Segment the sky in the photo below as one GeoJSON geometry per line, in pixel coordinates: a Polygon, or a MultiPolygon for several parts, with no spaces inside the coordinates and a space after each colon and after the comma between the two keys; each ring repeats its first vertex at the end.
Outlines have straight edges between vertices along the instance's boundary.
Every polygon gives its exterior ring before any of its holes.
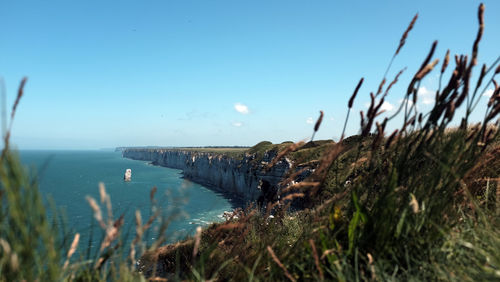
{"type": "MultiPolygon", "coordinates": [[[[2,0],[0,4],[0,75],[5,83],[8,110],[14,101],[19,83],[24,76],[29,78],[12,127],[12,142],[20,149],[95,149],[122,146],[198,146],[253,145],[263,140],[274,142],[297,141],[310,138],[320,110],[325,111],[325,117],[315,139],[339,139],[347,111],[347,102],[360,78],[364,77],[365,81],[358,95],[347,128],[348,136],[359,132],[359,111],[366,110],[370,92],[375,91],[406,27],[418,11],[420,17],[388,74],[388,81],[402,68],[408,68],[391,92],[384,107],[389,115],[402,99],[408,82],[417,70],[434,40],[439,41],[435,57],[442,59],[448,48],[452,54],[469,54],[478,29],[477,12],[479,1],[466,0],[440,1],[323,1],[268,0],[237,1],[233,0],[131,1],[44,1],[2,0]]],[[[479,50],[479,63],[491,64],[500,54],[500,0],[485,1],[485,30],[479,50]]],[[[434,70],[422,84],[419,110],[431,109],[433,91],[437,89],[438,72],[434,70]]],[[[477,111],[484,112],[485,96],[477,111]]]]}

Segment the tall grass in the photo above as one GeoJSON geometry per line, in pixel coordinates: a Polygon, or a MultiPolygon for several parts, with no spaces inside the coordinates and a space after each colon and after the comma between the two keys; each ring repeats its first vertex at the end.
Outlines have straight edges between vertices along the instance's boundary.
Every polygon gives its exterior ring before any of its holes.
{"type": "MultiPolygon", "coordinates": [[[[500,73],[499,58],[489,66],[483,65],[475,81],[472,74],[476,68],[479,45],[484,29],[484,6],[480,5],[478,11],[479,28],[470,55],[456,55],[453,68],[447,51],[440,69],[440,88],[436,91],[434,107],[426,114],[417,108],[419,87],[427,75],[439,67],[439,59],[434,59],[437,41],[432,44],[420,67],[415,71],[403,97],[403,102],[393,115],[384,117],[380,108],[405,69],[397,72],[386,87],[387,76],[417,19],[416,15],[404,33],[377,90],[370,94],[371,102],[366,113],[362,111],[359,135],[344,139],[345,124],[340,142],[283,143],[278,145],[263,141],[246,152],[259,158],[269,150],[277,150],[277,157],[263,171],[288,155],[294,160],[294,165],[279,187],[280,198],[261,207],[249,206],[224,223],[214,224],[177,244],[161,246],[169,220],[161,219],[152,191],[153,214],[144,224],[140,213],[135,213],[136,230],[132,246],[125,246],[121,237],[123,218],[113,219],[111,203],[105,189],[101,187],[101,204],[107,211],[107,216],[95,199],[87,198],[103,238],[97,254],[71,260],[72,253],[79,248],[78,235],[67,234],[54,222],[49,221],[34,179],[29,178],[8,146],[10,131],[6,134],[0,169],[0,279],[5,281],[24,280],[144,280],[146,276],[153,280],[171,279],[204,280],[333,280],[348,281],[371,280],[443,280],[472,281],[500,279],[500,224],[499,220],[500,200],[498,182],[500,171],[500,136],[497,119],[500,112],[500,90],[494,78],[500,73]],[[485,91],[493,84],[496,89],[488,101],[483,120],[473,125],[469,120],[485,91]],[[144,232],[158,219],[160,223],[160,240],[147,247],[142,240],[144,232]],[[296,184],[296,177],[303,171],[311,172],[309,178],[296,184]],[[385,128],[401,119],[399,128],[388,134],[385,128]],[[301,210],[291,212],[291,203],[299,203],[301,210]],[[458,121],[458,127],[450,128],[454,121],[458,121]]],[[[361,78],[348,103],[347,125],[351,110],[363,84],[361,78]]],[[[312,136],[318,131],[323,115],[321,111],[312,136]]],[[[12,119],[22,93],[23,81],[13,110],[12,119]]]]}
{"type": "MultiPolygon", "coordinates": [[[[304,182],[290,185],[299,167],[292,169],[290,178],[283,181],[280,201],[267,204],[267,211],[251,211],[241,215],[239,220],[205,232],[208,246],[206,251],[218,258],[213,266],[207,261],[203,269],[211,275],[216,273],[220,279],[232,278],[243,279],[248,275],[266,280],[392,280],[411,280],[446,279],[465,280],[500,279],[500,266],[495,250],[500,236],[496,207],[498,203],[496,182],[490,180],[487,186],[478,184],[478,179],[497,178],[500,173],[500,162],[498,157],[499,135],[497,118],[500,111],[500,90],[494,79],[500,71],[497,60],[488,67],[484,64],[476,81],[472,81],[480,42],[484,27],[484,6],[480,5],[478,12],[479,27],[470,55],[455,55],[455,64],[447,81],[436,91],[434,107],[425,114],[417,108],[419,84],[438,66],[439,59],[434,59],[437,41],[433,42],[421,65],[415,72],[403,97],[403,102],[393,115],[383,118],[381,107],[389,92],[404,70],[398,72],[385,89],[386,76],[382,80],[377,91],[370,93],[371,102],[367,111],[361,113],[360,135],[340,141],[322,148],[319,158],[308,167],[315,172],[304,182]],[[483,120],[476,124],[470,124],[469,120],[483,93],[492,83],[496,88],[487,105],[483,120]],[[308,209],[290,214],[287,209],[295,198],[305,198],[308,209]],[[398,129],[388,134],[384,130],[399,119],[404,122],[398,129]],[[223,271],[215,266],[226,260],[231,260],[223,271]],[[459,126],[450,131],[451,123],[457,119],[459,126]],[[465,114],[461,117],[455,116],[461,109],[465,114]]],[[[399,45],[387,69],[386,75],[415,23],[416,15],[402,37],[399,45]]],[[[304,144],[298,143],[282,150],[277,159],[299,150],[304,144]]],[[[444,78],[450,65],[448,51],[441,67],[440,82],[444,78]]],[[[362,85],[361,78],[348,104],[348,116],[362,85]]]]}

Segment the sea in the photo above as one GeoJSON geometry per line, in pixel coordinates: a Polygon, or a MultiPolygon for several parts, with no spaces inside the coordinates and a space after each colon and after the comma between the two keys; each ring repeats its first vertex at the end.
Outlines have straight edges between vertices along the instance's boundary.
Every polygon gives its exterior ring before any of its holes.
{"type": "MultiPolygon", "coordinates": [[[[242,204],[225,195],[183,178],[180,170],[154,166],[145,161],[140,161],[123,158],[121,152],[107,151],[20,151],[21,161],[29,172],[37,180],[39,188],[48,206],[54,205],[59,212],[49,212],[49,216],[68,234],[80,233],[80,242],[87,244],[93,249],[100,244],[103,234],[95,219],[85,196],[92,197],[100,204],[104,218],[108,213],[105,204],[101,204],[98,186],[102,181],[111,199],[113,220],[123,215],[122,239],[127,243],[131,241],[135,235],[135,213],[140,210],[143,225],[154,212],[150,197],[152,187],[157,187],[155,200],[164,219],[169,222],[166,232],[166,242],[173,242],[193,234],[198,226],[205,226],[211,223],[222,221],[224,211],[230,211],[242,204]],[[127,168],[132,170],[132,178],[130,182],[126,182],[122,179],[127,168]]],[[[159,224],[155,224],[145,235],[148,242],[156,241],[159,231],[159,224]]]]}

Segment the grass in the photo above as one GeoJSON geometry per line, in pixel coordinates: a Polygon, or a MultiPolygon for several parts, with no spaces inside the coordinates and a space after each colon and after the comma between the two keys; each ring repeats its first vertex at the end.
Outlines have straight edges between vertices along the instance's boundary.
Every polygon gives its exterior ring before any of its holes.
{"type": "MultiPolygon", "coordinates": [[[[137,215],[136,254],[132,257],[129,246],[123,246],[120,234],[121,219],[106,219],[98,204],[92,205],[98,226],[102,226],[103,248],[92,257],[71,260],[64,268],[74,238],[47,219],[46,207],[41,202],[35,179],[29,179],[13,153],[8,150],[8,133],[0,162],[1,189],[0,228],[0,280],[8,281],[29,280],[119,280],[129,281],[150,279],[215,280],[309,281],[326,280],[354,281],[367,280],[402,280],[491,281],[500,279],[500,216],[500,134],[498,128],[498,116],[500,112],[500,90],[497,86],[481,122],[472,125],[468,118],[490,84],[496,85],[495,76],[500,73],[499,60],[482,68],[476,81],[472,80],[477,61],[478,48],[484,26],[482,16],[484,9],[482,4],[478,11],[479,27],[470,56],[458,55],[453,68],[447,52],[440,69],[440,87],[437,92],[434,108],[421,114],[414,105],[418,98],[417,89],[428,74],[438,68],[438,61],[433,59],[437,42],[432,45],[420,68],[415,71],[397,114],[383,118],[380,108],[400,73],[388,85],[384,76],[378,89],[371,94],[371,103],[367,111],[361,113],[360,134],[336,142],[322,141],[274,144],[262,142],[251,148],[231,153],[222,148],[216,153],[254,154],[257,160],[270,152],[278,158],[288,157],[293,160],[294,166],[278,201],[259,208],[249,205],[246,209],[236,211],[237,218],[211,225],[194,236],[176,244],[163,246],[162,238],[148,247],[141,240],[141,234],[156,221],[164,232],[169,221],[153,211],[159,210],[152,192],[153,216],[145,222],[137,215]],[[314,172],[305,181],[293,184],[294,172],[306,168],[314,172]],[[304,208],[293,212],[289,207],[294,199],[302,199],[304,208]],[[403,120],[396,131],[386,132],[387,124],[403,120]],[[140,258],[137,269],[134,258],[140,258]]],[[[386,71],[386,77],[415,21],[416,16],[403,36],[386,71]]],[[[348,117],[363,82],[361,78],[348,104],[348,117]]],[[[101,202],[106,206],[109,199],[103,191],[101,202]]],[[[320,126],[321,114],[313,132],[320,126]]]]}
{"type": "Polygon", "coordinates": [[[156,148],[123,148],[123,150],[127,150],[150,151],[156,151],[160,150],[165,151],[185,151],[197,153],[204,153],[215,154],[229,157],[238,159],[243,157],[244,155],[249,149],[248,147],[185,147],[163,148],[160,147],[156,148]]]}

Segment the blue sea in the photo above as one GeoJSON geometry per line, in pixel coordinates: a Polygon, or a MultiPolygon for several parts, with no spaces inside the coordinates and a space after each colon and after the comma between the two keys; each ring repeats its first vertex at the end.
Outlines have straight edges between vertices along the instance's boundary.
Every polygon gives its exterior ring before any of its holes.
{"type": "MultiPolygon", "coordinates": [[[[62,225],[73,233],[78,231],[81,235],[80,242],[91,242],[92,247],[99,243],[102,238],[97,224],[92,228],[93,215],[88,203],[85,199],[87,195],[92,196],[101,206],[104,217],[107,213],[105,206],[100,201],[98,183],[103,182],[111,199],[114,220],[123,215],[125,220],[122,234],[129,234],[127,241],[132,240],[135,235],[135,211],[140,210],[144,224],[151,214],[150,192],[153,187],[157,187],[156,199],[161,207],[163,214],[174,218],[167,228],[168,242],[172,242],[194,233],[197,226],[203,226],[213,222],[221,221],[223,212],[231,210],[238,206],[238,202],[233,202],[225,196],[190,181],[182,178],[182,171],[163,167],[153,166],[146,162],[127,159],[122,157],[120,152],[102,151],[20,151],[22,163],[38,178],[39,189],[48,203],[50,198],[55,204],[57,208],[64,210],[67,219],[62,225]],[[132,169],[132,181],[124,183],[123,178],[125,170],[132,169]],[[94,235],[90,235],[91,228],[94,235]]],[[[157,235],[157,224],[147,235],[147,241],[153,241],[157,235]]]]}

